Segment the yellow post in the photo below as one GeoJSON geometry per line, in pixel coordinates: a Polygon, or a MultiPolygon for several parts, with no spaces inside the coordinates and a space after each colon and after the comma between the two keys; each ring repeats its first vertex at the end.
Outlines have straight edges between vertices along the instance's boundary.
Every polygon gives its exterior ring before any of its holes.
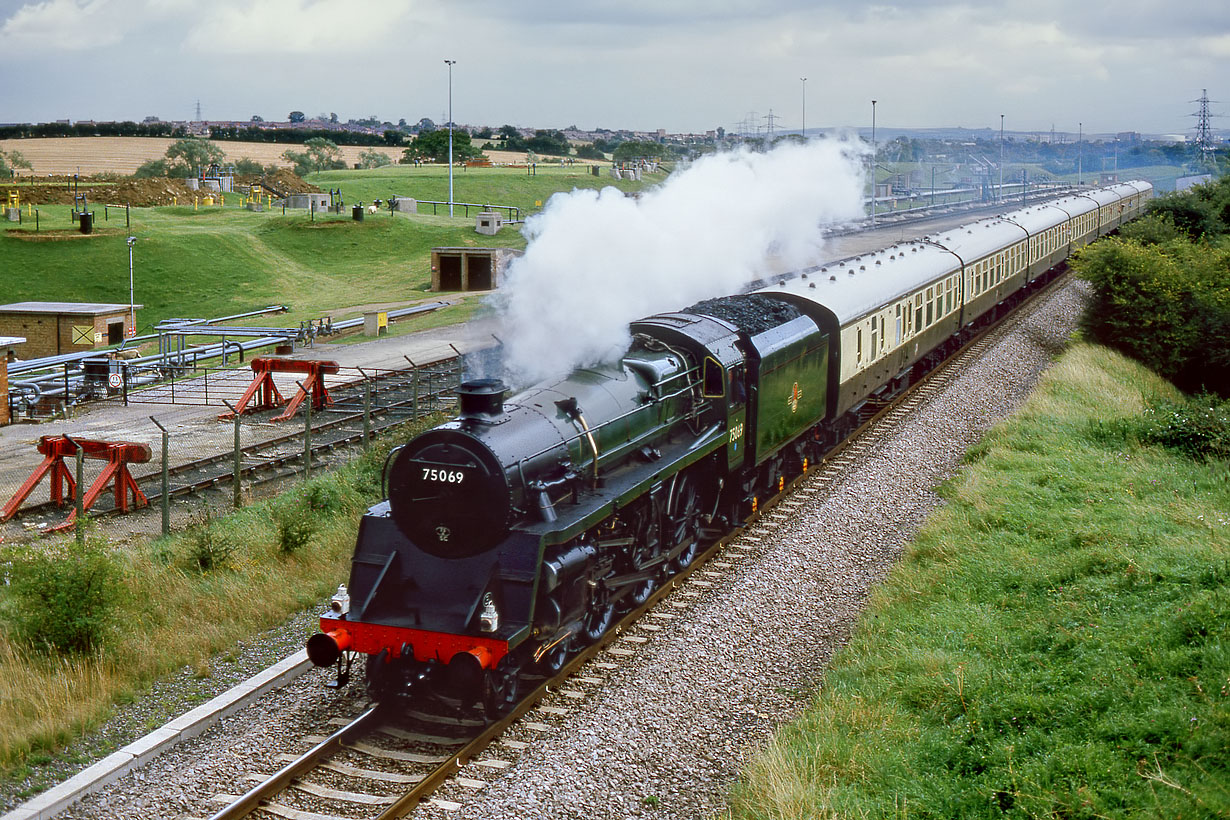
{"type": "Polygon", "coordinates": [[[194,211],[196,211],[198,207],[198,199],[195,195],[193,198],[193,203],[194,211]]]}

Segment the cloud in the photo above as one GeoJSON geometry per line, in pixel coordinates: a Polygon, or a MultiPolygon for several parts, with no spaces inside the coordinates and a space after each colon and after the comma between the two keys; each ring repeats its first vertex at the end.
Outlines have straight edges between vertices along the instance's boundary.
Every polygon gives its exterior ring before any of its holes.
{"type": "Polygon", "coordinates": [[[12,54],[24,56],[46,50],[67,51],[83,51],[114,45],[122,39],[124,32],[125,4],[104,0],[49,0],[45,2],[23,5],[0,26],[0,49],[12,54]]]}
{"type": "Polygon", "coordinates": [[[349,0],[344,4],[322,0],[263,0],[257,4],[231,1],[214,2],[204,7],[201,18],[184,37],[184,47],[199,53],[249,53],[256,51],[266,54],[313,55],[320,57],[319,70],[342,70],[378,48],[387,48],[393,40],[392,34],[411,12],[412,4],[403,0],[349,0]]]}

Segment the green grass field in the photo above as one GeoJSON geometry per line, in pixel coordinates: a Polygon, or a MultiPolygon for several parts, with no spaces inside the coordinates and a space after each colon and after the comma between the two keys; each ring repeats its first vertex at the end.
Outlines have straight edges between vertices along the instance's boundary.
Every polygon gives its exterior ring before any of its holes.
{"type": "MultiPolygon", "coordinates": [[[[0,279],[4,284],[3,301],[129,302],[128,235],[138,237],[132,258],[139,333],[147,332],[163,318],[227,316],[282,302],[292,309],[278,324],[331,315],[336,321],[358,315],[363,305],[422,299],[430,283],[430,250],[440,246],[524,247],[524,239],[514,225],[489,238],[475,233],[473,210],[467,219],[460,208],[451,220],[442,207],[439,216],[378,213],[356,223],[350,216],[289,211],[250,212],[241,206],[238,195],[231,195],[225,207],[165,207],[132,209],[132,226],[126,227],[122,210],[105,219],[101,206],[95,206],[95,235],[80,236],[66,206],[40,207],[38,233],[30,217],[0,233],[0,279]]],[[[636,191],[654,183],[650,179],[637,183],[590,176],[582,165],[571,168],[539,168],[537,176],[526,176],[523,169],[473,169],[455,174],[456,200],[514,204],[531,213],[554,192],[613,184],[636,191]]],[[[398,166],[370,171],[342,171],[319,175],[311,180],[323,188],[341,188],[348,203],[398,195],[447,199],[447,169],[398,166]]]]}
{"type": "MultiPolygon", "coordinates": [[[[648,175],[640,182],[612,179],[606,167],[599,167],[600,176],[593,176],[588,165],[561,166],[557,163],[541,162],[531,174],[526,168],[455,168],[453,176],[454,202],[498,206],[514,206],[521,209],[523,217],[541,209],[553,193],[575,189],[591,189],[612,186],[627,192],[635,192],[664,179],[664,175],[648,175]]],[[[415,166],[391,165],[376,169],[321,172],[308,176],[308,181],[323,189],[340,189],[347,203],[378,199],[387,200],[394,196],[408,196],[424,201],[448,202],[448,166],[431,165],[415,166]]],[[[447,206],[438,206],[438,214],[447,216],[447,206]]],[[[420,206],[420,211],[431,214],[431,206],[420,206]]],[[[455,207],[454,212],[460,218],[462,210],[455,207]]],[[[471,221],[475,212],[470,210],[471,221]]]]}
{"type": "Polygon", "coordinates": [[[913,818],[1207,818],[1230,816],[1230,477],[1225,461],[1199,462],[1124,435],[1154,396],[1174,396],[1174,389],[1138,365],[1104,348],[1080,344],[1063,356],[1021,412],[969,452],[967,469],[941,489],[949,504],[933,516],[873,598],[847,648],[835,659],[811,707],[761,753],[734,791],[732,818],[908,817],[913,818]]]}

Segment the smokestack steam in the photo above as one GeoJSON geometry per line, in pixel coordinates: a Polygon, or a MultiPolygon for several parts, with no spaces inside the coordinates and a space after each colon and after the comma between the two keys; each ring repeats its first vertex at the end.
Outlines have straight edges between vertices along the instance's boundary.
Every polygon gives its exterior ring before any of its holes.
{"type": "Polygon", "coordinates": [[[501,329],[495,333],[505,341],[505,373],[510,382],[522,385],[578,367],[618,359],[630,342],[627,324],[644,316],[682,308],[701,300],[738,292],[745,284],[772,272],[810,265],[823,243],[823,228],[863,216],[864,171],[860,143],[819,139],[803,145],[791,142],[763,154],[745,150],[706,156],[635,199],[612,187],[553,195],[542,212],[526,221],[525,231],[529,241],[525,255],[513,261],[492,304],[501,329]]]}

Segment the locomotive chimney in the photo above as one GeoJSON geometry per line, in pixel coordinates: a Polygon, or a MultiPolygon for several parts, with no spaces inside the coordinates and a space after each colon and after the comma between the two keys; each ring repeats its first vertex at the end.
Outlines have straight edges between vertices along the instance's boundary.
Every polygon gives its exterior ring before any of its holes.
{"type": "Polygon", "coordinates": [[[503,397],[507,391],[507,387],[500,379],[481,379],[464,382],[458,387],[457,394],[460,407],[459,418],[463,420],[490,421],[503,413],[503,397]]]}

